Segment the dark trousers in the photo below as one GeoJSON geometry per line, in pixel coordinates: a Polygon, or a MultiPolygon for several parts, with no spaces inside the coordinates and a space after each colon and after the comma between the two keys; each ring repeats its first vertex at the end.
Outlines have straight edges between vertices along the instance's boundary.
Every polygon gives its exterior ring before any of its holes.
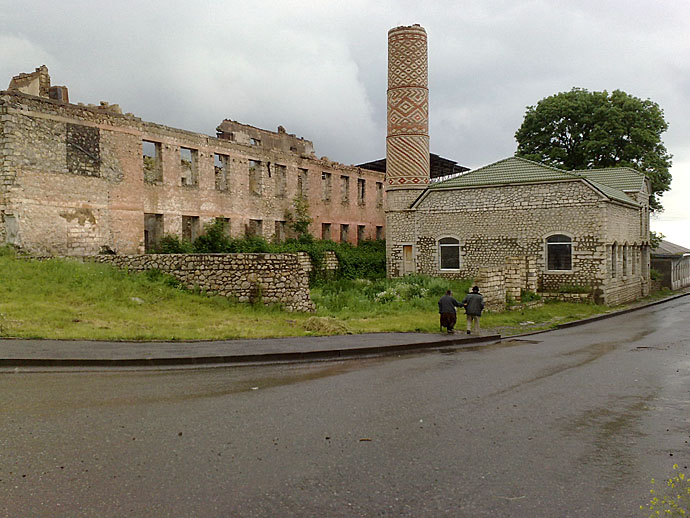
{"type": "Polygon", "coordinates": [[[447,327],[448,331],[452,331],[456,323],[456,313],[440,313],[440,323],[441,327],[447,327]]]}

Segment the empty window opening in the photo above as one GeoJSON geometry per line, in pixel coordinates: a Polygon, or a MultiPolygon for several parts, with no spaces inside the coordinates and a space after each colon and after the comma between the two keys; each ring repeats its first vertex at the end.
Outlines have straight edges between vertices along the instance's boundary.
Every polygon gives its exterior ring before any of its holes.
{"type": "Polygon", "coordinates": [[[274,241],[280,242],[285,241],[286,235],[286,222],[277,220],[275,222],[274,241]]]}
{"type": "Polygon", "coordinates": [[[376,240],[383,240],[385,236],[384,237],[384,233],[383,226],[376,226],[376,240]]]}
{"type": "Polygon", "coordinates": [[[358,225],[357,228],[357,242],[358,244],[362,242],[366,239],[366,226],[364,225],[358,225]]]}
{"type": "Polygon", "coordinates": [[[551,271],[555,271],[572,270],[572,241],[570,237],[561,234],[557,234],[548,237],[546,240],[547,254],[547,269],[551,271]]]}
{"type": "Polygon", "coordinates": [[[144,213],[144,240],[145,252],[149,253],[155,251],[157,247],[158,247],[163,236],[164,229],[163,224],[163,214],[158,214],[144,213]]]}
{"type": "Polygon", "coordinates": [[[381,182],[376,182],[376,204],[377,208],[382,208],[383,206],[383,183],[381,182]]]}
{"type": "Polygon", "coordinates": [[[297,185],[297,195],[303,198],[308,198],[308,169],[298,168],[297,185]]]}
{"type": "Polygon", "coordinates": [[[250,145],[255,146],[261,146],[261,140],[257,138],[250,138],[250,145]]]}
{"type": "Polygon", "coordinates": [[[330,240],[332,239],[331,232],[331,223],[322,223],[321,228],[321,239],[324,240],[330,240]]]}
{"type": "Polygon", "coordinates": [[[86,176],[91,176],[96,177],[100,176],[100,166],[101,162],[100,151],[100,134],[98,128],[74,124],[67,124],[66,129],[67,133],[66,138],[67,147],[66,152],[67,168],[70,173],[86,176]]]}
{"type": "Polygon", "coordinates": [[[331,183],[331,174],[326,172],[322,172],[321,179],[322,177],[322,201],[326,202],[330,202],[331,198],[331,192],[332,188],[331,183]]]}
{"type": "Polygon", "coordinates": [[[458,239],[447,237],[439,240],[439,247],[440,269],[443,270],[460,270],[460,243],[458,239]]]}
{"type": "Polygon", "coordinates": [[[347,242],[349,237],[349,224],[341,224],[340,227],[340,242],[347,242]]]}
{"type": "Polygon", "coordinates": [[[275,185],[276,197],[283,198],[286,196],[287,172],[287,167],[283,165],[279,165],[275,164],[275,185]]]}
{"type": "Polygon", "coordinates": [[[228,169],[229,157],[226,155],[215,153],[214,154],[215,187],[216,190],[223,191],[228,191],[228,169]]]}
{"type": "Polygon", "coordinates": [[[180,165],[181,169],[180,174],[180,184],[183,186],[198,186],[198,151],[190,148],[180,147],[180,165]]]}
{"type": "Polygon", "coordinates": [[[256,219],[250,219],[246,231],[246,236],[254,236],[261,237],[263,234],[263,221],[256,219]]]}
{"type": "Polygon", "coordinates": [[[261,195],[262,188],[261,181],[261,162],[254,160],[249,160],[249,190],[250,194],[257,196],[261,195]]]}
{"type": "Polygon", "coordinates": [[[198,216],[186,216],[182,215],[182,238],[189,242],[193,242],[199,237],[200,233],[200,220],[198,216]]]}
{"type": "Polygon", "coordinates": [[[611,278],[615,278],[616,276],[617,264],[617,247],[616,243],[615,243],[611,245],[611,278]]]}
{"type": "Polygon", "coordinates": [[[349,176],[342,175],[340,177],[341,199],[342,204],[349,204],[349,180],[350,180],[349,176]]]}
{"type": "Polygon", "coordinates": [[[364,206],[366,201],[366,183],[365,179],[357,179],[357,202],[359,206],[364,206]]]}
{"type": "Polygon", "coordinates": [[[144,181],[147,183],[162,183],[163,177],[161,148],[161,143],[143,140],[142,145],[143,168],[144,174],[144,181]]]}

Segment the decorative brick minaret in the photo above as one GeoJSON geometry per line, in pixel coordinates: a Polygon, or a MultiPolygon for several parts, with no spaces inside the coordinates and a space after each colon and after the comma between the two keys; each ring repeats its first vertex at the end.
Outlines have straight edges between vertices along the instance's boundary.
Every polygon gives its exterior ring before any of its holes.
{"type": "Polygon", "coordinates": [[[420,190],[428,186],[430,174],[428,120],[428,80],[427,35],[425,29],[418,25],[395,27],[388,32],[388,69],[386,179],[387,196],[390,209],[403,209],[395,204],[395,198],[408,199],[413,193],[415,198],[420,190]],[[414,191],[407,196],[395,196],[393,192],[399,190],[414,191]]]}
{"type": "Polygon", "coordinates": [[[428,71],[426,31],[419,25],[395,27],[388,32],[388,81],[387,100],[386,195],[385,199],[387,275],[393,277],[417,272],[417,258],[418,240],[414,215],[408,210],[421,193],[429,185],[430,167],[428,123],[428,71]]]}

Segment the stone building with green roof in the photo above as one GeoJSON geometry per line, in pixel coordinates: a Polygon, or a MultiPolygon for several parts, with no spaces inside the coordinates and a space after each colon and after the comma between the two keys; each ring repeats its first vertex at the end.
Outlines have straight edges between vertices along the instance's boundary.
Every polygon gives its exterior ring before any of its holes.
{"type": "Polygon", "coordinates": [[[642,173],[626,167],[580,171],[565,171],[517,157],[510,157],[451,179],[428,185],[408,207],[388,206],[386,222],[388,274],[393,277],[413,273],[452,278],[471,278],[491,284],[494,291],[516,297],[523,290],[552,294],[582,292],[605,304],[619,304],[640,298],[649,292],[649,181],[642,173]]]}

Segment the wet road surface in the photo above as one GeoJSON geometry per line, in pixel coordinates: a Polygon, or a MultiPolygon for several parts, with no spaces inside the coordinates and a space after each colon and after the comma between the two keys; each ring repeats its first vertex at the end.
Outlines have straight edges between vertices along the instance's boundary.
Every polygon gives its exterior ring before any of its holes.
{"type": "Polygon", "coordinates": [[[325,363],[167,371],[0,373],[0,517],[88,516],[92,517],[215,516],[259,517],[296,516],[523,517],[641,516],[639,506],[649,500],[650,479],[667,477],[673,464],[690,465],[690,304],[682,299],[583,326],[509,340],[500,344],[414,355],[325,363]]]}

